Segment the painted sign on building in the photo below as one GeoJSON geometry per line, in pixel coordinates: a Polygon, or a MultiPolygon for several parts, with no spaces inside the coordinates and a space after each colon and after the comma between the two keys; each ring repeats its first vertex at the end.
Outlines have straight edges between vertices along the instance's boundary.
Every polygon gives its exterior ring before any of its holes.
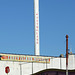
{"type": "Polygon", "coordinates": [[[1,59],[1,60],[10,61],[15,61],[28,62],[32,62],[45,63],[50,63],[50,57],[37,56],[33,56],[23,55],[18,55],[6,54],[0,54],[2,56],[1,59]]]}

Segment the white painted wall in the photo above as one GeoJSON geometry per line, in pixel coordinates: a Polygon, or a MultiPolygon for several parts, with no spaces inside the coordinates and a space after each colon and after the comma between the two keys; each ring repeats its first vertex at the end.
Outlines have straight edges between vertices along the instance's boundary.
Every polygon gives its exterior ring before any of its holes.
{"type": "MultiPolygon", "coordinates": [[[[32,63],[23,62],[19,62],[5,61],[0,61],[0,75],[7,75],[5,72],[5,67],[8,66],[10,67],[10,71],[8,75],[31,75],[33,71],[33,73],[35,73],[42,70],[46,69],[46,65],[47,67],[47,69],[54,69],[52,68],[57,69],[66,69],[66,58],[54,57],[50,57],[50,63],[45,64],[47,63],[33,63],[33,67],[32,64],[32,63]],[[33,69],[32,70],[32,68],[33,68],[33,69]]],[[[71,69],[75,69],[75,63],[74,65],[75,61],[75,55],[69,55],[69,60],[68,58],[69,64],[68,62],[69,66],[68,68],[71,70],[71,69]]]]}
{"type": "Polygon", "coordinates": [[[68,60],[69,62],[68,63],[69,67],[67,68],[71,69],[75,69],[74,64],[75,66],[75,62],[74,55],[69,55],[69,59],[68,60]]]}

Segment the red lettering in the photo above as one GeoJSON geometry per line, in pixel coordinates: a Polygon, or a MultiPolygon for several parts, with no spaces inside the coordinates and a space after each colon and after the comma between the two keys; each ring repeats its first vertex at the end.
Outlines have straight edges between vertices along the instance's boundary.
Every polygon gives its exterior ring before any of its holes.
{"type": "Polygon", "coordinates": [[[38,26],[35,27],[38,28],[38,26]]]}
{"type": "Polygon", "coordinates": [[[28,56],[27,59],[28,61],[28,56]]]}
{"type": "Polygon", "coordinates": [[[10,55],[9,58],[10,60],[10,55]]]}
{"type": "Polygon", "coordinates": [[[20,59],[22,60],[22,56],[20,59]]]}
{"type": "Polygon", "coordinates": [[[38,42],[38,39],[37,40],[38,42]]]}
{"type": "Polygon", "coordinates": [[[25,60],[24,56],[23,59],[24,60],[25,60]]]}
{"type": "Polygon", "coordinates": [[[38,39],[38,36],[37,37],[38,39]]]}
{"type": "Polygon", "coordinates": [[[0,58],[4,59],[8,59],[8,56],[3,56],[0,58]]]}
{"type": "Polygon", "coordinates": [[[37,13],[36,15],[38,15],[37,13]]]}
{"type": "Polygon", "coordinates": [[[8,56],[6,56],[6,59],[8,59],[8,56]]]}
{"type": "Polygon", "coordinates": [[[50,59],[49,60],[50,62],[50,59]]]}
{"type": "Polygon", "coordinates": [[[15,60],[15,57],[14,58],[15,60]]]}
{"type": "Polygon", "coordinates": [[[20,56],[19,59],[20,61],[20,56]]]}
{"type": "Polygon", "coordinates": [[[39,24],[37,23],[36,23],[37,25],[39,24]]]}
{"type": "Polygon", "coordinates": [[[18,57],[16,57],[16,60],[18,60],[18,57]]]}
{"type": "Polygon", "coordinates": [[[38,35],[38,32],[36,32],[36,35],[38,35]]]}
{"type": "Polygon", "coordinates": [[[38,22],[38,20],[35,21],[38,22]]]}
{"type": "Polygon", "coordinates": [[[37,19],[39,18],[37,17],[36,17],[37,19]]]}
{"type": "Polygon", "coordinates": [[[38,45],[38,42],[37,43],[38,45]]]}
{"type": "Polygon", "coordinates": [[[34,58],[31,59],[34,60],[34,58]]]}

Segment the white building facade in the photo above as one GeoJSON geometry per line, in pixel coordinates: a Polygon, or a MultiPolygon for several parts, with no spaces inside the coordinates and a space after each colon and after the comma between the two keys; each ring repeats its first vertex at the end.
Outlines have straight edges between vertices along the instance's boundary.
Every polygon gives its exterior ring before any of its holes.
{"type": "MultiPolygon", "coordinates": [[[[51,57],[41,56],[37,56],[23,55],[8,54],[0,54],[2,56],[0,62],[0,75],[7,75],[6,71],[5,73],[5,68],[8,66],[10,70],[11,71],[7,74],[10,75],[30,75],[37,72],[47,69],[61,69],[65,70],[66,68],[66,58],[64,57],[51,57]],[[7,55],[8,57],[9,58],[6,57],[7,55]],[[19,55],[19,59],[18,57],[19,55]]],[[[68,62],[68,69],[70,70],[74,70],[75,68],[75,54],[69,54],[68,57],[69,55],[68,62]]]]}

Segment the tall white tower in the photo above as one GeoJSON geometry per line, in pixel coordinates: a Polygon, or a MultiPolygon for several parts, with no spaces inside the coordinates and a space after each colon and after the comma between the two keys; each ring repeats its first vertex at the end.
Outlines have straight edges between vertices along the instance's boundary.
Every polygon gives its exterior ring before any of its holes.
{"type": "Polygon", "coordinates": [[[34,26],[35,30],[34,28],[35,36],[35,55],[40,55],[39,44],[39,0],[34,0],[34,26]]]}

